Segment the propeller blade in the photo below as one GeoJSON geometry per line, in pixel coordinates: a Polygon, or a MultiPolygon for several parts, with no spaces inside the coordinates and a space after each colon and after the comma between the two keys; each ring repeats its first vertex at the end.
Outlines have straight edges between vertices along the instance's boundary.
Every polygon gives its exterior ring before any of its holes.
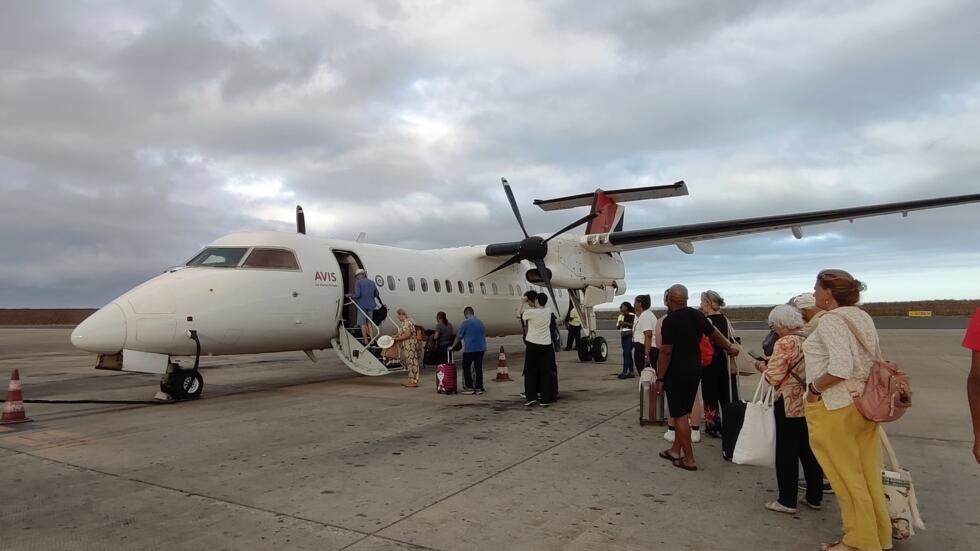
{"type": "Polygon", "coordinates": [[[577,227],[590,221],[599,215],[595,213],[590,213],[582,218],[570,224],[552,235],[544,241],[546,243],[558,236],[577,227]]]}
{"type": "Polygon", "coordinates": [[[480,278],[486,277],[496,272],[515,264],[519,263],[522,259],[519,254],[513,256],[496,268],[492,270],[480,278]]]}
{"type": "Polygon", "coordinates": [[[551,284],[551,278],[549,273],[543,260],[539,259],[534,260],[534,264],[548,291],[551,299],[551,303],[555,312],[560,316],[560,311],[553,288],[551,284]]]}
{"type": "Polygon", "coordinates": [[[501,178],[501,181],[508,199],[522,231],[526,238],[529,237],[524,225],[521,214],[514,196],[509,184],[506,178],[501,178]]]}

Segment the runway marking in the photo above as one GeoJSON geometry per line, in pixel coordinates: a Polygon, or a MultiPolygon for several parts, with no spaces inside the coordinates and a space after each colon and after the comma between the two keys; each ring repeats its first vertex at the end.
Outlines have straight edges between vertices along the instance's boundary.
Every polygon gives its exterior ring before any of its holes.
{"type": "Polygon", "coordinates": [[[581,431],[570,436],[558,442],[527,457],[482,478],[465,487],[451,493],[377,530],[372,534],[343,547],[338,551],[343,551],[371,537],[383,537],[377,534],[411,518],[416,515],[442,503],[487,481],[516,468],[553,450],[558,447],[575,439],[617,418],[624,414],[635,410],[637,406],[632,404],[631,406],[591,425],[581,431]]]}

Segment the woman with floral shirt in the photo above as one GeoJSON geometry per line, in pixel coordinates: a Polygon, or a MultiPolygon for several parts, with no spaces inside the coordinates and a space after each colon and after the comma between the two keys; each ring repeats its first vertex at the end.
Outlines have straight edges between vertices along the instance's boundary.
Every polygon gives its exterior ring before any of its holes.
{"type": "Polygon", "coordinates": [[[408,370],[408,381],[402,385],[409,388],[418,387],[420,365],[419,361],[418,350],[419,341],[417,340],[415,323],[404,309],[398,309],[397,312],[399,321],[401,322],[400,331],[393,339],[401,345],[402,360],[403,364],[408,370]]]}
{"type": "Polygon", "coordinates": [[[798,309],[788,305],[780,305],[773,309],[769,316],[769,325],[780,338],[775,342],[773,353],[767,362],[757,362],[756,366],[774,388],[774,410],[776,425],[776,474],[779,496],[777,500],[766,504],[767,509],[776,512],[794,514],[797,509],[799,464],[803,465],[804,476],[807,482],[807,494],[803,503],[813,509],[821,509],[823,472],[811,448],[804,412],[804,374],[803,347],[804,337],[799,334],[805,323],[798,309]]]}

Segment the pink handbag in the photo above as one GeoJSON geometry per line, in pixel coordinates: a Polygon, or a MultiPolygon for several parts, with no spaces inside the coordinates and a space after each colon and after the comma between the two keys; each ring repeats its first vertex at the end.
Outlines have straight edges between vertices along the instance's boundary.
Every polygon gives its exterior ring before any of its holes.
{"type": "Polygon", "coordinates": [[[894,363],[883,358],[880,347],[873,349],[863,340],[859,332],[847,317],[838,316],[843,319],[858,342],[874,358],[869,377],[861,390],[852,394],[854,403],[859,412],[868,420],[878,423],[890,422],[901,418],[911,406],[911,382],[909,376],[894,363]]]}

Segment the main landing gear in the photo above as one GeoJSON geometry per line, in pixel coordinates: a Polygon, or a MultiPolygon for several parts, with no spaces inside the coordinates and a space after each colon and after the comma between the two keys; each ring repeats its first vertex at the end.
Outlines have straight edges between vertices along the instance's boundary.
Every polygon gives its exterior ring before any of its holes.
{"type": "Polygon", "coordinates": [[[578,345],[578,354],[579,360],[584,362],[593,361],[599,363],[607,362],[609,348],[606,339],[600,336],[580,338],[578,345]]]}
{"type": "Polygon", "coordinates": [[[593,361],[599,363],[607,362],[609,349],[606,339],[596,334],[594,310],[591,306],[583,306],[577,290],[570,290],[569,293],[572,306],[577,309],[583,324],[583,334],[578,341],[578,356],[580,361],[585,362],[593,361]]]}

